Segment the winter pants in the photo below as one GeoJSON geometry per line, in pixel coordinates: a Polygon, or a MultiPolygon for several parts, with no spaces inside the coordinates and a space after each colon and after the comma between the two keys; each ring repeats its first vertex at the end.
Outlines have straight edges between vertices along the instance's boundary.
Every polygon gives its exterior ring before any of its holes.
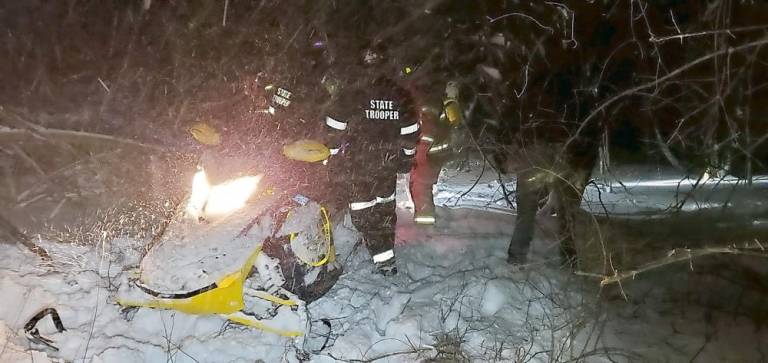
{"type": "Polygon", "coordinates": [[[396,218],[396,202],[393,200],[388,202],[377,204],[369,208],[350,211],[352,221],[355,226],[363,235],[365,239],[367,249],[375,262],[383,262],[392,258],[394,254],[389,252],[394,248],[396,218]]]}
{"type": "Polygon", "coordinates": [[[414,204],[415,213],[426,212],[434,213],[433,185],[436,183],[443,165],[449,160],[452,155],[447,152],[439,154],[428,155],[429,144],[422,142],[418,147],[414,166],[410,174],[410,183],[409,187],[414,204]]]}
{"type": "Polygon", "coordinates": [[[348,204],[352,221],[357,230],[362,233],[368,250],[374,262],[381,263],[391,260],[394,256],[393,248],[395,235],[396,213],[395,193],[397,180],[397,164],[387,159],[387,153],[365,153],[363,158],[340,161],[344,162],[336,173],[332,173],[335,177],[335,190],[342,195],[348,204]]]}

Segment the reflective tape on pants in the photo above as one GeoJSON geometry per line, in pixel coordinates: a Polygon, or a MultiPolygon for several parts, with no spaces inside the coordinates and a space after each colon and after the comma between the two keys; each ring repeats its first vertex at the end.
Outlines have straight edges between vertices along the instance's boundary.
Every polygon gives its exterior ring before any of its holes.
{"type": "Polygon", "coordinates": [[[419,123],[417,122],[405,127],[400,128],[400,135],[406,135],[414,133],[419,130],[419,123]]]}
{"type": "Polygon", "coordinates": [[[395,193],[393,192],[390,196],[386,197],[383,198],[379,197],[376,198],[377,204],[382,204],[394,201],[395,199],[395,193]]]}
{"type": "Polygon", "coordinates": [[[441,152],[449,148],[449,145],[447,144],[442,144],[438,145],[435,145],[429,148],[428,153],[436,153],[441,152]]]}
{"type": "Polygon", "coordinates": [[[378,263],[385,262],[393,258],[394,258],[394,251],[391,249],[386,251],[372,256],[372,257],[374,263],[378,263]]]}
{"type": "Polygon", "coordinates": [[[433,216],[418,216],[414,218],[414,221],[418,224],[434,224],[435,222],[435,217],[433,216]]]}
{"type": "Polygon", "coordinates": [[[370,208],[378,204],[384,204],[395,200],[395,192],[393,194],[387,197],[381,198],[383,197],[377,197],[374,199],[369,201],[359,202],[350,203],[349,205],[351,210],[355,211],[370,208]]]}
{"type": "Polygon", "coordinates": [[[341,131],[346,130],[347,126],[346,122],[339,121],[331,117],[327,116],[326,117],[326,122],[325,120],[326,125],[334,129],[341,131]]]}
{"type": "Polygon", "coordinates": [[[377,204],[375,198],[374,200],[365,202],[360,202],[350,203],[349,205],[351,210],[354,211],[366,209],[374,206],[377,204]]]}

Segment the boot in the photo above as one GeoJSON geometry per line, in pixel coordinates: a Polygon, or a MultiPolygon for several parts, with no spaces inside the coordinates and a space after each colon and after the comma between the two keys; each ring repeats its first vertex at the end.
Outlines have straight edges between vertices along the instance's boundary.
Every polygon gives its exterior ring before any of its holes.
{"type": "Polygon", "coordinates": [[[392,258],[386,261],[373,263],[376,268],[376,272],[384,276],[393,276],[397,274],[397,268],[395,264],[395,260],[396,259],[392,258]]]}
{"type": "Polygon", "coordinates": [[[435,214],[435,208],[434,203],[431,197],[431,190],[429,196],[430,197],[427,201],[419,203],[415,203],[414,222],[418,225],[434,225],[436,221],[435,214]]]}
{"type": "Polygon", "coordinates": [[[434,209],[427,209],[419,211],[414,213],[414,222],[418,225],[434,225],[436,221],[435,215],[434,213],[434,209]]]}

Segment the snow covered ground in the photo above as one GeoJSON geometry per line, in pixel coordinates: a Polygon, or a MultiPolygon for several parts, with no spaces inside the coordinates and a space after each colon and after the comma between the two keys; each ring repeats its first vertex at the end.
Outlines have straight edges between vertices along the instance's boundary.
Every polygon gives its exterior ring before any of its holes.
{"type": "MultiPolygon", "coordinates": [[[[455,208],[459,207],[493,211],[503,213],[510,213],[514,211],[514,198],[504,199],[504,192],[513,193],[516,185],[515,175],[500,175],[488,165],[484,165],[481,159],[470,158],[461,162],[451,162],[442,171],[433,191],[435,204],[449,208],[455,208]]],[[[407,201],[409,197],[404,197],[401,201],[407,201]]]]}
{"type": "MultiPolygon", "coordinates": [[[[337,359],[369,359],[395,353],[388,361],[409,361],[448,352],[473,360],[488,357],[507,359],[565,347],[558,336],[569,333],[571,313],[557,302],[576,292],[561,288],[557,270],[544,273],[514,272],[505,262],[504,234],[509,233],[508,216],[465,210],[443,210],[446,221],[454,221],[452,228],[437,227],[424,229],[408,223],[408,212],[402,209],[399,236],[398,261],[401,273],[391,279],[373,273],[364,249],[355,247],[356,232],[341,225],[336,231],[339,253],[347,258],[345,266],[347,272],[328,295],[310,306],[309,313],[313,320],[326,319],[332,325],[327,344],[324,337],[318,338],[328,347],[310,358],[314,361],[333,361],[337,359]]],[[[162,361],[169,358],[179,361],[297,361],[299,348],[293,340],[250,329],[231,326],[225,329],[223,320],[217,317],[197,317],[175,312],[141,309],[128,322],[112,302],[114,289],[126,280],[121,268],[138,262],[136,253],[121,254],[133,250],[133,241],[118,240],[101,250],[43,243],[60,262],[54,273],[31,265],[34,258],[17,249],[4,249],[2,259],[11,263],[3,265],[0,293],[5,299],[0,315],[10,342],[3,350],[4,357],[33,357],[24,353],[28,348],[41,349],[26,342],[20,329],[29,318],[44,307],[56,307],[68,331],[57,334],[47,319],[40,323],[42,335],[52,338],[60,352],[50,352],[50,357],[61,357],[68,361],[162,361]]]]}
{"type": "Polygon", "coordinates": [[[606,303],[597,298],[596,281],[579,278],[556,267],[551,221],[543,220],[531,253],[533,264],[517,270],[506,264],[506,245],[513,226],[513,217],[500,204],[488,209],[487,200],[501,200],[495,176],[480,181],[474,190],[458,199],[477,178],[479,164],[473,164],[438,184],[438,224],[428,227],[413,225],[404,179],[399,184],[397,262],[400,272],[395,278],[374,274],[366,251],[357,242],[357,234],[347,220],[335,228],[335,241],[346,272],[326,296],[310,305],[307,312],[317,329],[304,341],[228,324],[217,316],[191,316],[179,312],[143,309],[124,315],[113,301],[119,285],[126,283],[129,269],[138,264],[140,241],[117,239],[96,248],[40,242],[56,260],[53,268],[37,266],[35,256],[16,247],[0,248],[0,362],[39,362],[63,360],[69,362],[327,362],[342,361],[365,362],[446,362],[479,361],[538,362],[561,361],[672,361],[733,362],[765,361],[768,353],[758,343],[768,336],[746,319],[718,315],[693,306],[682,308],[665,298],[663,284],[639,287],[631,302],[606,303]],[[51,338],[59,351],[28,343],[22,328],[29,318],[45,307],[56,307],[67,330],[57,334],[48,317],[38,324],[42,336],[51,338]]]}

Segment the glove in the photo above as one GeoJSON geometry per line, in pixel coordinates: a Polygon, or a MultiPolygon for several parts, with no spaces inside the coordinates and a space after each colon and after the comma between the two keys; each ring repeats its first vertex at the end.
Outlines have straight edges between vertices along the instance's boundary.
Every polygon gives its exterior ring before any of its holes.
{"type": "Polygon", "coordinates": [[[221,141],[221,137],[219,132],[215,128],[204,122],[196,122],[188,128],[188,131],[196,141],[202,144],[207,145],[218,145],[221,141]]]}
{"type": "Polygon", "coordinates": [[[330,150],[320,142],[312,140],[298,140],[283,147],[283,154],[290,159],[295,160],[309,162],[315,162],[327,159],[330,155],[330,150]]]}

